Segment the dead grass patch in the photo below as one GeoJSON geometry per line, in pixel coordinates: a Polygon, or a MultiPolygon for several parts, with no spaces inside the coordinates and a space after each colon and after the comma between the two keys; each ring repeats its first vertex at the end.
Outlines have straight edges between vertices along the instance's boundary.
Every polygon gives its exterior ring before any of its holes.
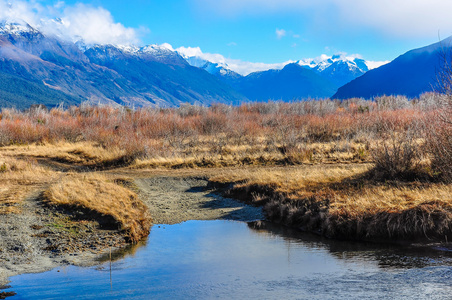
{"type": "Polygon", "coordinates": [[[0,214],[19,213],[21,203],[33,189],[36,185],[45,184],[56,178],[57,173],[40,166],[34,159],[19,159],[7,156],[0,155],[0,214]]]}
{"type": "Polygon", "coordinates": [[[88,216],[94,216],[99,223],[108,226],[115,226],[126,233],[126,235],[132,242],[136,242],[148,235],[151,223],[151,219],[148,213],[147,207],[140,201],[136,193],[128,189],[109,180],[105,176],[98,174],[69,174],[66,178],[48,188],[43,195],[45,201],[50,204],[70,208],[75,211],[78,209],[84,210],[83,215],[88,216]]]}
{"type": "Polygon", "coordinates": [[[211,183],[222,186],[228,195],[259,205],[263,205],[267,217],[271,220],[302,229],[320,233],[334,238],[383,241],[450,240],[452,236],[452,185],[443,183],[411,182],[388,181],[384,183],[371,180],[368,173],[372,166],[368,165],[321,166],[317,165],[289,169],[285,171],[251,170],[232,173],[226,173],[210,178],[211,183]]]}
{"type": "Polygon", "coordinates": [[[48,158],[52,160],[69,164],[76,166],[81,166],[100,169],[113,166],[121,166],[132,162],[132,158],[128,157],[126,151],[118,148],[113,147],[108,149],[94,142],[77,142],[73,143],[65,142],[58,142],[56,143],[48,143],[32,144],[24,146],[16,146],[18,145],[3,147],[1,150],[4,155],[20,157],[48,158]]]}
{"type": "Polygon", "coordinates": [[[335,142],[304,144],[299,144],[289,147],[277,145],[269,147],[266,142],[266,138],[259,138],[261,145],[243,145],[239,146],[227,145],[220,149],[216,149],[217,146],[214,141],[205,140],[207,144],[202,147],[196,147],[192,148],[187,152],[174,153],[173,155],[136,159],[130,166],[133,168],[168,168],[172,169],[189,168],[201,168],[247,166],[268,166],[291,165],[297,165],[319,163],[343,163],[360,162],[364,163],[369,161],[370,157],[365,144],[344,142],[335,142]]]}

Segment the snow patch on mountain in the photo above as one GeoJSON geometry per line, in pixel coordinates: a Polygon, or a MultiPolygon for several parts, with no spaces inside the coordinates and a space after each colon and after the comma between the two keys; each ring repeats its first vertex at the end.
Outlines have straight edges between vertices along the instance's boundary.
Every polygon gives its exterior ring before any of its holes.
{"type": "Polygon", "coordinates": [[[199,47],[181,47],[174,50],[170,44],[164,44],[179,54],[191,65],[205,70],[212,74],[227,74],[231,72],[237,73],[243,76],[247,76],[251,73],[270,70],[282,70],[287,64],[296,63],[302,66],[313,70],[319,73],[328,73],[330,77],[339,72],[352,74],[347,74],[346,78],[339,80],[339,83],[349,80],[349,78],[360,76],[369,70],[376,68],[384,64],[388,63],[388,61],[379,62],[375,61],[366,61],[359,55],[347,55],[343,53],[331,56],[323,54],[318,57],[305,59],[297,61],[287,61],[282,63],[272,64],[246,62],[238,60],[227,58],[219,54],[204,53],[199,47]]]}
{"type": "Polygon", "coordinates": [[[14,35],[18,36],[27,33],[29,33],[36,34],[40,32],[31,26],[26,22],[22,20],[4,20],[0,21],[0,34],[4,35],[7,34],[14,35]]]}
{"type": "Polygon", "coordinates": [[[220,54],[205,53],[198,47],[180,47],[174,50],[185,58],[188,63],[194,66],[202,68],[208,62],[218,65],[220,72],[222,68],[224,73],[228,71],[228,70],[240,75],[245,76],[251,73],[261,71],[266,71],[272,69],[280,69],[284,68],[287,64],[295,62],[293,61],[289,61],[281,63],[272,64],[249,62],[244,61],[236,59],[227,58],[220,54]]]}
{"type": "Polygon", "coordinates": [[[301,60],[297,62],[300,66],[308,67],[320,73],[330,67],[331,65],[339,63],[347,65],[351,70],[358,69],[366,72],[375,68],[377,68],[385,64],[389,63],[389,61],[371,61],[365,60],[359,55],[347,55],[343,53],[330,56],[323,54],[316,58],[309,58],[301,60]]]}

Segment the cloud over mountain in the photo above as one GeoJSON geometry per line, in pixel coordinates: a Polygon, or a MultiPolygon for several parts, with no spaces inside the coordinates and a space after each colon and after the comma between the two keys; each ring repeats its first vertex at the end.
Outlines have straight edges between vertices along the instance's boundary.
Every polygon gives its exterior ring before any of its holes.
{"type": "Polygon", "coordinates": [[[244,76],[254,72],[265,71],[271,69],[282,69],[286,65],[295,61],[288,61],[281,63],[270,64],[255,62],[248,62],[236,59],[227,58],[220,54],[205,53],[198,47],[180,47],[175,50],[185,57],[198,57],[216,64],[222,65],[235,72],[244,76]]]}
{"type": "Polygon", "coordinates": [[[59,1],[54,6],[44,6],[36,1],[18,1],[10,2],[6,0],[0,0],[0,20],[17,21],[24,21],[46,34],[53,35],[73,41],[82,39],[89,44],[136,44],[140,43],[139,36],[141,32],[147,30],[127,27],[120,23],[115,22],[113,17],[109,11],[101,7],[95,7],[83,4],[67,5],[63,2],[59,1]]]}

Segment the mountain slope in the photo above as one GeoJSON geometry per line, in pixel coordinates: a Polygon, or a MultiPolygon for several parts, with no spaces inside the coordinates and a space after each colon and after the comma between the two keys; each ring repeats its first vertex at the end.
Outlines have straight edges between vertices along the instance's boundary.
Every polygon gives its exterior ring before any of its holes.
{"type": "Polygon", "coordinates": [[[451,47],[452,37],[440,42],[418,49],[412,50],[398,57],[390,63],[368,72],[362,76],[341,87],[333,97],[339,99],[355,97],[371,98],[376,96],[385,95],[404,95],[408,97],[416,97],[425,92],[434,91],[436,84],[436,73],[440,68],[440,54],[442,50],[449,54],[451,47]]]}
{"type": "Polygon", "coordinates": [[[115,71],[123,76],[129,83],[129,87],[140,94],[149,98],[148,100],[160,106],[178,105],[184,102],[204,105],[216,102],[232,104],[239,103],[244,97],[232,89],[204,70],[190,66],[185,60],[174,52],[166,49],[159,49],[155,46],[151,50],[144,48],[137,51],[128,51],[112,46],[97,46],[85,51],[86,55],[92,63],[115,71]]]}
{"type": "Polygon", "coordinates": [[[0,107],[13,107],[19,109],[25,109],[29,107],[33,104],[43,104],[48,107],[53,107],[63,103],[67,105],[78,105],[82,99],[68,95],[60,91],[55,90],[37,83],[30,82],[19,77],[0,73],[0,107]]]}
{"type": "MultiPolygon", "coordinates": [[[[320,98],[332,95],[335,91],[331,92],[331,88],[335,89],[366,73],[369,69],[366,61],[362,59],[337,55],[331,57],[324,55],[316,59],[307,59],[298,61],[297,64],[316,73],[325,79],[323,83],[329,87],[317,89],[318,93],[314,92],[315,89],[307,91],[313,80],[322,81],[318,78],[314,79],[312,74],[309,75],[305,74],[306,81],[304,90],[299,87],[299,94],[295,93],[296,88],[289,84],[285,87],[287,91],[282,91],[282,88],[275,85],[270,82],[264,86],[260,86],[259,83],[252,83],[256,80],[261,80],[261,75],[257,76],[243,76],[231,70],[227,64],[223,62],[217,63],[211,62],[199,56],[190,56],[183,53],[179,54],[191,65],[205,70],[211,74],[214,75],[235,88],[240,92],[251,98],[265,99],[280,98],[301,99],[308,95],[311,97],[320,98]],[[262,92],[252,91],[254,85],[262,92]],[[264,89],[268,94],[264,94],[264,89]]],[[[267,70],[266,72],[277,74],[279,70],[267,70]]],[[[292,79],[286,77],[286,80],[293,81],[292,79]]],[[[255,74],[259,74],[263,72],[255,72],[255,74]]]]}
{"type": "Polygon", "coordinates": [[[286,65],[282,70],[272,70],[261,72],[252,73],[245,77],[227,81],[231,86],[251,100],[266,101],[271,99],[276,100],[291,101],[296,99],[313,98],[324,98],[329,97],[336,91],[336,87],[333,83],[311,70],[294,63],[286,65]]]}
{"type": "MultiPolygon", "coordinates": [[[[186,102],[206,105],[216,102],[234,104],[246,98],[207,72],[190,66],[176,53],[158,46],[134,47],[106,46],[82,47],[82,43],[76,44],[44,35],[24,22],[0,22],[0,74],[5,78],[20,80],[23,91],[19,89],[15,94],[26,94],[30,101],[12,97],[6,89],[4,95],[9,95],[3,103],[17,107],[23,107],[25,103],[43,101],[44,94],[49,97],[62,99],[69,104],[80,103],[83,99],[96,103],[123,104],[133,106],[146,106],[150,105],[173,106],[186,102]]],[[[48,104],[54,100],[47,99],[48,104]]]]}

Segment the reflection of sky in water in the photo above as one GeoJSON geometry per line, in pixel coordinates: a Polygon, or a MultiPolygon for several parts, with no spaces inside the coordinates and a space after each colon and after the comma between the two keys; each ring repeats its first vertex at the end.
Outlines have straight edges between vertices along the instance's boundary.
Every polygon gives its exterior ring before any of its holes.
{"type": "Polygon", "coordinates": [[[112,262],[112,285],[110,285],[110,263],[106,262],[99,266],[91,268],[66,267],[40,274],[21,275],[11,278],[11,289],[19,294],[11,299],[121,299],[125,298],[144,299],[207,299],[216,298],[241,299],[283,299],[304,298],[315,299],[356,298],[418,298],[441,299],[450,295],[452,280],[450,257],[443,258],[449,252],[429,250],[425,253],[417,254],[415,250],[391,246],[379,246],[329,240],[310,235],[297,233],[280,226],[257,225],[227,221],[191,221],[175,225],[154,226],[146,244],[128,253],[124,259],[112,262]],[[416,268],[419,260],[425,268],[416,268]]]}

